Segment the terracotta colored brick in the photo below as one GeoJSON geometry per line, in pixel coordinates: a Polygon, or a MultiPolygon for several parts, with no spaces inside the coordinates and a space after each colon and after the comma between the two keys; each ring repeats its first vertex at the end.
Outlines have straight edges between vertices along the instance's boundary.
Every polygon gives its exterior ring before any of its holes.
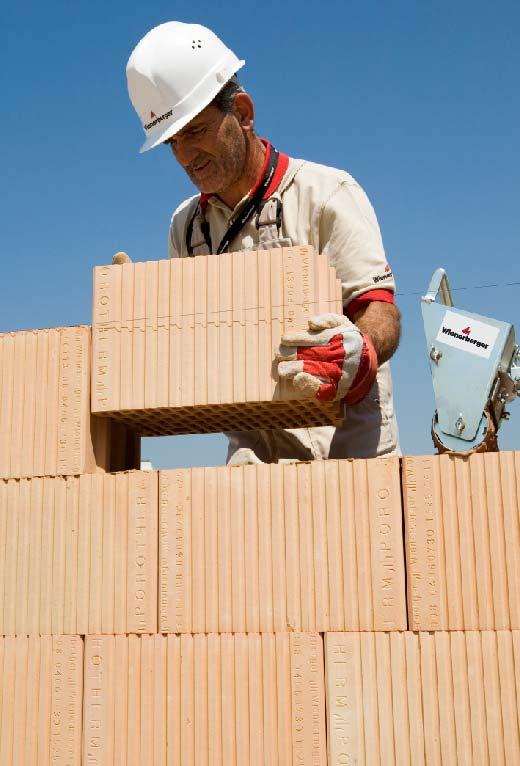
{"type": "Polygon", "coordinates": [[[118,326],[121,320],[122,292],[122,282],[123,268],[112,269],[107,266],[95,270],[94,275],[93,304],[93,312],[96,323],[103,324],[103,330],[93,337],[92,359],[93,371],[93,381],[92,396],[101,410],[110,409],[121,406],[120,393],[120,380],[121,336],[118,326]]]}
{"type": "Polygon", "coordinates": [[[206,258],[207,264],[207,305],[206,330],[207,334],[206,345],[207,401],[220,403],[219,392],[219,382],[221,362],[220,357],[220,348],[221,344],[220,331],[221,318],[219,309],[220,301],[220,279],[219,260],[218,256],[211,255],[206,258]]]}
{"type": "Polygon", "coordinates": [[[340,284],[325,257],[316,255],[311,247],[293,247],[268,251],[231,253],[172,260],[167,269],[162,261],[97,267],[94,274],[92,412],[106,414],[134,425],[142,435],[199,432],[335,423],[341,418],[340,405],[303,398],[290,383],[278,384],[273,375],[274,357],[284,331],[307,327],[307,320],[320,310],[341,312],[340,284]]]}
{"type": "Polygon", "coordinates": [[[404,561],[398,458],[381,458],[367,461],[333,461],[284,465],[263,465],[160,471],[159,622],[161,632],[192,632],[325,631],[332,628],[343,630],[401,630],[406,628],[404,561]]]}
{"type": "Polygon", "coordinates": [[[83,691],[83,640],[78,636],[35,637],[0,638],[0,763],[5,764],[23,764],[27,766],[68,766],[81,765],[82,714],[83,691]]]}
{"type": "Polygon", "coordinates": [[[324,702],[323,647],[321,635],[305,633],[291,633],[290,638],[292,712],[292,729],[293,763],[309,766],[326,763],[325,711],[324,702]]]}
{"type": "Polygon", "coordinates": [[[0,478],[15,478],[93,473],[98,470],[114,470],[134,467],[138,454],[125,453],[119,457],[119,463],[113,464],[110,450],[105,449],[106,440],[112,438],[114,450],[119,443],[132,443],[127,425],[117,426],[119,437],[112,437],[113,421],[107,419],[101,424],[90,416],[90,356],[91,328],[82,326],[17,332],[0,334],[0,357],[2,368],[0,379],[0,478]]]}
{"type": "Polygon", "coordinates": [[[168,405],[168,376],[162,373],[164,369],[169,370],[170,329],[169,322],[170,280],[170,265],[167,260],[163,260],[158,263],[158,293],[157,316],[158,335],[157,342],[157,366],[156,407],[164,407],[168,405]]]}
{"type": "Polygon", "coordinates": [[[520,627],[520,567],[519,458],[516,452],[490,454],[476,454],[467,459],[453,456],[405,457],[403,461],[403,487],[406,535],[406,548],[408,583],[408,603],[410,628],[424,630],[516,629],[520,627]]]}
{"type": "MultiPolygon", "coordinates": [[[[145,280],[146,286],[145,305],[145,377],[145,408],[153,408],[158,406],[157,393],[158,367],[159,363],[158,352],[158,284],[159,262],[149,261],[145,263],[145,280]]],[[[168,364],[167,357],[163,363],[168,364]]]]}
{"type": "Polygon", "coordinates": [[[157,473],[145,471],[115,474],[84,474],[80,477],[53,477],[0,481],[0,635],[69,634],[129,632],[149,632],[157,630],[157,520],[158,514],[157,473]]]}
{"type": "Polygon", "coordinates": [[[117,763],[140,764],[150,763],[207,766],[237,766],[270,763],[280,766],[326,766],[325,701],[322,638],[317,634],[263,634],[218,634],[200,635],[87,636],[85,642],[85,674],[83,762],[99,765],[117,763]]]}
{"type": "Polygon", "coordinates": [[[503,631],[438,632],[429,633],[326,633],[325,640],[329,765],[346,763],[371,764],[433,763],[458,764],[516,763],[520,757],[518,726],[518,681],[514,679],[515,648],[519,632],[503,631]]]}

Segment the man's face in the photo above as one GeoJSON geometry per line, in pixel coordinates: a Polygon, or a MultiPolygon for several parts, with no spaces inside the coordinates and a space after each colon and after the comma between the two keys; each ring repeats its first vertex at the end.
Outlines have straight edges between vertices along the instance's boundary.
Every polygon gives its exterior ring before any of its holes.
{"type": "Polygon", "coordinates": [[[237,117],[232,113],[228,115],[213,105],[209,105],[186,126],[165,143],[169,144],[176,158],[186,171],[194,184],[201,192],[217,194],[224,191],[238,181],[245,168],[247,147],[246,139],[237,117]]]}

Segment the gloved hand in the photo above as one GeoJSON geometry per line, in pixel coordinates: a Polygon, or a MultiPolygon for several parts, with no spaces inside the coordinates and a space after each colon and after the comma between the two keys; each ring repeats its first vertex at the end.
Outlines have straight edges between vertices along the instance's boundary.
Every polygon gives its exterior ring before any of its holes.
{"type": "Polygon", "coordinates": [[[278,376],[280,380],[291,380],[295,387],[321,401],[330,401],[343,400],[348,404],[356,404],[369,392],[377,372],[377,354],[369,338],[361,333],[358,327],[345,316],[329,313],[310,318],[308,331],[286,333],[282,338],[279,353],[276,358],[278,362],[278,376]]]}

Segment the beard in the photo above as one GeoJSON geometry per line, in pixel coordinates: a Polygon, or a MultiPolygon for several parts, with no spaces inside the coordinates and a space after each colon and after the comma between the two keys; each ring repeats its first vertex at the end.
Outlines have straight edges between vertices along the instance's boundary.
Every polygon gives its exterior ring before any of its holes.
{"type": "Polygon", "coordinates": [[[238,181],[243,173],[246,166],[248,148],[246,139],[235,117],[228,114],[223,123],[214,153],[200,152],[191,164],[184,168],[194,184],[202,193],[211,194],[217,194],[223,192],[238,181]]]}

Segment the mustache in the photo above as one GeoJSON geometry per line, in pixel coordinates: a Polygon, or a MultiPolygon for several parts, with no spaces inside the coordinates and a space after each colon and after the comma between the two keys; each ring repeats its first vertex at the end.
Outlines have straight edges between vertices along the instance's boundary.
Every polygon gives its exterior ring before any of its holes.
{"type": "Polygon", "coordinates": [[[191,163],[184,168],[189,175],[199,169],[208,162],[211,158],[210,156],[205,154],[201,154],[191,163]]]}

